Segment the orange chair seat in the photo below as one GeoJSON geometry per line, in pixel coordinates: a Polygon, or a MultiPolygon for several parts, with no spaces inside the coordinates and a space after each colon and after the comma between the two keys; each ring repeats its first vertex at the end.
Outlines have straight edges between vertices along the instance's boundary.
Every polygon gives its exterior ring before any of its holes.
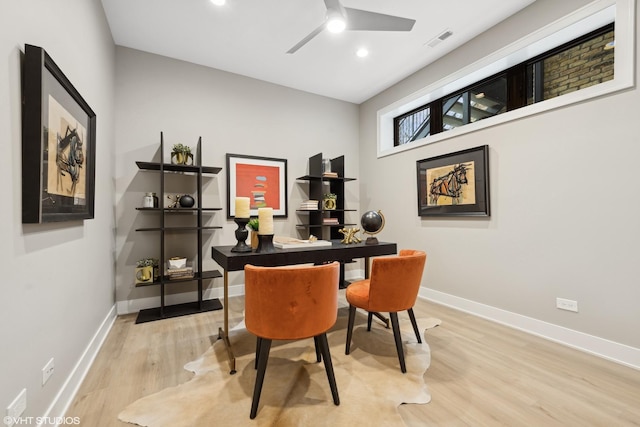
{"type": "Polygon", "coordinates": [[[351,283],[347,288],[345,292],[345,295],[349,303],[355,306],[363,309],[369,311],[370,280],[368,279],[363,280],[351,283]]]}

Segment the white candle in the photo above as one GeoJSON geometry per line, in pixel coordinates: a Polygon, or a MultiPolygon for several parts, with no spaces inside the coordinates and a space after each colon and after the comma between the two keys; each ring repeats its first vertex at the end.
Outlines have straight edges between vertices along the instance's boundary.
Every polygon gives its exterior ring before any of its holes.
{"type": "Polygon", "coordinates": [[[273,218],[273,209],[269,207],[266,208],[258,208],[258,213],[259,227],[258,234],[263,235],[274,235],[273,218]]]}
{"type": "Polygon", "coordinates": [[[235,218],[250,218],[250,197],[236,197],[235,202],[235,218]]]}

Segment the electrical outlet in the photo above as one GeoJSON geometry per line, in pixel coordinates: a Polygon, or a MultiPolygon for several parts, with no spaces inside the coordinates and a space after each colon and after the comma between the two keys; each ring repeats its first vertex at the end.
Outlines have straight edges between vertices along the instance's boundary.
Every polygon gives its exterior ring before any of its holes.
{"type": "Polygon", "coordinates": [[[54,371],[54,358],[51,358],[47,364],[42,368],[42,385],[45,385],[54,371]]]}
{"type": "Polygon", "coordinates": [[[560,298],[556,298],[556,307],[559,309],[575,312],[578,312],[578,305],[577,301],[560,298]]]}
{"type": "Polygon", "coordinates": [[[14,425],[17,419],[22,415],[25,410],[27,406],[27,391],[25,387],[11,403],[6,410],[6,416],[4,419],[6,425],[10,427],[14,425]]]}

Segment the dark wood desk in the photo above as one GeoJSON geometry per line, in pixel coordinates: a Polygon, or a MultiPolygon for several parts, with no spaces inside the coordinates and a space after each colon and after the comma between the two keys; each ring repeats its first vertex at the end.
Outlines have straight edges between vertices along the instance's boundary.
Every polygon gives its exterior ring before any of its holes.
{"type": "Polygon", "coordinates": [[[244,253],[231,252],[232,246],[212,246],[212,257],[220,266],[223,270],[224,284],[224,298],[223,302],[224,320],[224,328],[219,328],[219,338],[224,340],[230,360],[230,370],[233,375],[236,371],[235,361],[228,335],[229,328],[228,321],[228,272],[244,270],[246,264],[269,267],[311,263],[319,263],[335,261],[348,262],[358,258],[365,258],[365,275],[367,279],[369,272],[369,258],[374,256],[389,255],[397,253],[397,247],[396,243],[381,242],[375,245],[368,245],[361,243],[345,245],[338,240],[332,240],[332,246],[327,246],[315,248],[311,247],[292,249],[277,249],[272,253],[258,253],[254,252],[244,253]]]}

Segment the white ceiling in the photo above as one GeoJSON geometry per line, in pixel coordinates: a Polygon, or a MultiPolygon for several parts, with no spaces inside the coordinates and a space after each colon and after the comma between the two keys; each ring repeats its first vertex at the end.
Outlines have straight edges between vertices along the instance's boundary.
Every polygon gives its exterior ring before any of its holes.
{"type": "Polygon", "coordinates": [[[228,0],[224,6],[215,6],[208,0],[101,0],[116,44],[226,71],[313,93],[359,104],[408,76],[535,1],[531,0],[342,0],[342,6],[414,19],[416,23],[411,32],[396,32],[348,31],[338,34],[322,32],[294,54],[285,54],[289,49],[323,22],[326,10],[323,0],[228,0]],[[453,35],[433,48],[426,44],[446,30],[451,30],[453,35]],[[366,47],[371,52],[367,58],[358,58],[355,53],[358,47],[366,47]]]}

